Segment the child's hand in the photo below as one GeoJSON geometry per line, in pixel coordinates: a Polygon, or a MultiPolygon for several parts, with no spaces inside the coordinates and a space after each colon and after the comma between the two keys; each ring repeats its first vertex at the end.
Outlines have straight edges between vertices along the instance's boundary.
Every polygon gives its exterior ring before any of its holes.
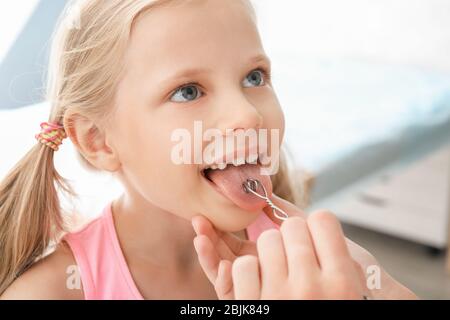
{"type": "MultiPolygon", "coordinates": [[[[231,266],[233,261],[238,257],[248,255],[257,255],[257,248],[255,242],[241,239],[231,233],[222,231],[217,229],[203,216],[197,216],[192,219],[192,224],[197,235],[194,241],[200,263],[207,277],[214,286],[219,299],[234,299],[231,278],[231,266]]],[[[299,208],[273,194],[272,201],[286,212],[290,216],[296,216],[303,215],[299,208]]],[[[263,210],[275,223],[280,224],[279,220],[273,216],[272,211],[268,207],[263,210]]]]}
{"type": "Polygon", "coordinates": [[[203,216],[197,216],[192,219],[192,223],[197,236],[194,240],[194,244],[198,257],[200,265],[211,283],[213,284],[219,299],[226,300],[234,298],[231,277],[231,266],[238,256],[257,255],[256,244],[249,240],[243,240],[231,233],[225,232],[218,230],[203,216]]]}
{"type": "Polygon", "coordinates": [[[351,258],[340,224],[334,216],[328,213],[322,212],[310,216],[307,221],[299,217],[292,217],[285,221],[279,230],[274,229],[263,232],[257,241],[258,257],[249,255],[236,258],[232,265],[232,277],[229,273],[222,275],[234,286],[234,299],[246,299],[250,300],[263,299],[361,299],[370,295],[366,289],[364,273],[358,264],[351,258]]]}

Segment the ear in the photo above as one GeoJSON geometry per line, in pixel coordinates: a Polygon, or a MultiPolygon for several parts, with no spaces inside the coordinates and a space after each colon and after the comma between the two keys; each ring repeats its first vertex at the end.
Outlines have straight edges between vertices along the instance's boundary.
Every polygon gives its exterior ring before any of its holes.
{"type": "Polygon", "coordinates": [[[117,171],[121,166],[117,152],[109,145],[107,137],[104,131],[99,128],[94,121],[78,113],[64,115],[64,122],[63,124],[67,135],[78,150],[89,163],[99,170],[103,170],[113,172],[117,171]]]}

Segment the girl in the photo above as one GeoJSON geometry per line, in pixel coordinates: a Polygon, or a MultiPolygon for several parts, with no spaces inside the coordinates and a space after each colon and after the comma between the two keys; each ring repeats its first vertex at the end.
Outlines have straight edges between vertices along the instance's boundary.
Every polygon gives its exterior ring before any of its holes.
{"type": "MultiPolygon", "coordinates": [[[[193,299],[282,297],[303,298],[307,295],[276,294],[282,283],[314,290],[314,298],[411,297],[410,292],[392,279],[382,270],[382,290],[367,293],[359,269],[376,262],[366,251],[350,243],[348,254],[338,222],[328,213],[313,214],[306,225],[301,218],[292,219],[278,231],[278,219],[259,201],[241,195],[226,182],[255,172],[257,165],[229,166],[224,170],[209,170],[211,176],[205,175],[205,164],[175,165],[171,158],[171,133],[180,128],[191,128],[194,121],[201,120],[205,128],[232,129],[232,134],[243,129],[277,129],[283,138],[284,119],[270,80],[270,63],[264,52],[257,29],[253,10],[247,0],[84,0],[68,4],[78,12],[76,26],[61,22],[53,41],[48,88],[48,99],[52,104],[51,115],[36,137],[39,141],[13,169],[0,186],[0,293],[4,299],[27,298],[51,299],[193,299]],[[53,162],[54,153],[67,136],[76,147],[82,161],[88,169],[112,172],[126,189],[122,196],[105,205],[102,215],[78,230],[68,230],[68,215],[60,209],[57,188],[72,194],[71,186],[56,172],[53,162]],[[293,256],[284,250],[307,247],[308,265],[301,261],[291,265],[291,269],[325,271],[324,257],[334,265],[340,265],[339,272],[328,272],[326,277],[287,280],[282,260],[293,256]],[[244,281],[245,271],[256,267],[261,268],[261,280],[244,281]],[[334,286],[333,294],[323,294],[313,288],[325,288],[334,286]],[[57,248],[46,256],[46,251],[54,242],[57,248]],[[292,230],[305,237],[292,239],[292,230]],[[282,239],[289,239],[289,245],[281,246],[282,239]],[[257,238],[267,228],[274,229],[257,238]],[[327,255],[338,247],[338,254],[327,255]]],[[[268,179],[260,177],[275,203],[291,215],[302,216],[301,211],[290,203],[296,201],[282,164],[277,174],[268,179]]]]}

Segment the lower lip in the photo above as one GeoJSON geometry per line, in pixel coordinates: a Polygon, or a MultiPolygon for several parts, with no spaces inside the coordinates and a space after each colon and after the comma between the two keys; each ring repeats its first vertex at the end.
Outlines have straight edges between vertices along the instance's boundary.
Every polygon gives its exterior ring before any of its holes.
{"type": "Polygon", "coordinates": [[[201,172],[201,177],[206,181],[208,185],[212,187],[218,194],[229,202],[234,204],[230,199],[223,194],[221,189],[214,183],[205,176],[204,173],[201,172]]]}

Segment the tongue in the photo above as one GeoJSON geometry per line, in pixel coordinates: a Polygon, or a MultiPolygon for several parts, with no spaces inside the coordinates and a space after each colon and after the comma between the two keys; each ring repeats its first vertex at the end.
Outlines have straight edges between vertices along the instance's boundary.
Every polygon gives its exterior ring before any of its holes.
{"type": "MultiPolygon", "coordinates": [[[[270,197],[272,193],[272,185],[269,175],[261,175],[260,171],[261,167],[258,165],[247,164],[238,166],[229,165],[223,170],[211,170],[208,176],[218,187],[223,194],[238,206],[243,209],[249,211],[253,211],[260,210],[268,204],[264,200],[249,192],[250,193],[244,192],[243,183],[250,178],[259,180],[264,186],[267,192],[267,195],[270,197]]],[[[262,195],[264,195],[262,189],[258,188],[257,192],[262,195]]]]}

